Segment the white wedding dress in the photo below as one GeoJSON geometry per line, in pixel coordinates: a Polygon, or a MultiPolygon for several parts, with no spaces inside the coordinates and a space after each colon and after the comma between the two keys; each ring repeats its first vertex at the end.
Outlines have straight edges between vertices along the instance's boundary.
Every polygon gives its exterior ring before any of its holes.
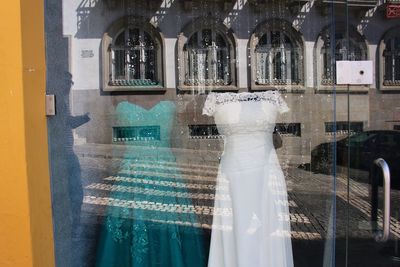
{"type": "Polygon", "coordinates": [[[277,91],[267,91],[252,93],[210,93],[207,97],[203,110],[203,114],[214,117],[219,133],[224,136],[224,151],[221,158],[217,181],[217,187],[213,215],[213,223],[208,267],[293,267],[293,262],[287,194],[285,180],[273,144],[272,135],[277,115],[289,110],[285,102],[277,91]]]}

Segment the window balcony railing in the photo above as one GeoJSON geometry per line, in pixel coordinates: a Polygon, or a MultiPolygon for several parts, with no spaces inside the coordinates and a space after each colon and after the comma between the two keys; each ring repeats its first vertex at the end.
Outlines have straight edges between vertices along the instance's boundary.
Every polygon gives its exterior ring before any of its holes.
{"type": "Polygon", "coordinates": [[[399,87],[400,85],[400,80],[384,80],[383,83],[384,86],[388,86],[399,87]]]}
{"type": "Polygon", "coordinates": [[[364,12],[376,6],[379,2],[378,0],[317,0],[316,5],[323,16],[329,14],[329,10],[332,5],[333,4],[336,8],[340,9],[341,8],[346,7],[346,3],[348,6],[350,11],[354,13],[355,16],[359,16],[364,12]]]}
{"type": "MultiPolygon", "coordinates": [[[[112,10],[115,9],[123,7],[127,7],[125,6],[129,5],[129,1],[121,0],[102,0],[105,4],[107,8],[112,10]]],[[[145,1],[142,1],[146,4],[144,6],[147,8],[151,9],[151,10],[159,8],[162,2],[162,0],[149,0],[145,1]]],[[[97,0],[96,2],[98,2],[97,0]]]]}
{"type": "Polygon", "coordinates": [[[301,137],[301,123],[277,123],[275,127],[275,129],[280,135],[284,136],[297,137],[301,137]]]}
{"type": "Polygon", "coordinates": [[[117,126],[119,127],[114,127],[112,128],[113,132],[113,142],[120,142],[141,141],[148,141],[161,140],[160,127],[161,126],[117,126]]]}
{"type": "MultiPolygon", "coordinates": [[[[278,3],[282,5],[288,7],[292,14],[294,14],[298,13],[303,5],[310,1],[311,0],[288,0],[286,1],[281,1],[278,3]]],[[[270,5],[272,2],[277,3],[277,1],[273,0],[248,0],[249,3],[254,9],[259,11],[263,9],[267,9],[270,8],[270,5]]]]}
{"type": "Polygon", "coordinates": [[[220,135],[217,128],[215,124],[212,124],[208,125],[189,125],[189,137],[192,139],[217,139],[222,138],[222,135],[220,135]]]}
{"type": "Polygon", "coordinates": [[[376,0],[347,0],[349,1],[343,0],[319,0],[324,4],[332,4],[330,3],[339,4],[344,4],[348,3],[349,7],[374,7],[379,2],[376,0]]]}

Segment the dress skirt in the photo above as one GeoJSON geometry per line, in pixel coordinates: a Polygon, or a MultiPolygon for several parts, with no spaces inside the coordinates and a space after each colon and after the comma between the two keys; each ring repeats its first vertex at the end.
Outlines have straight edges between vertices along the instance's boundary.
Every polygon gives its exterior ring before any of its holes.
{"type": "Polygon", "coordinates": [[[272,137],[270,133],[233,135],[226,138],[224,152],[222,156],[217,181],[217,188],[214,209],[214,213],[210,252],[208,264],[209,267],[289,267],[293,266],[292,250],[290,232],[290,222],[286,186],[283,173],[280,167],[277,156],[272,144],[272,137]]]}
{"type": "Polygon", "coordinates": [[[185,185],[185,181],[181,177],[172,154],[160,149],[160,151],[154,151],[154,159],[148,157],[145,161],[139,158],[125,158],[118,174],[109,178],[113,181],[114,191],[108,196],[109,202],[106,208],[106,213],[97,248],[96,267],[205,267],[207,263],[207,244],[203,241],[204,233],[192,208],[193,204],[191,199],[187,197],[188,190],[185,185]],[[159,168],[165,168],[164,175],[160,175],[159,168]]]}

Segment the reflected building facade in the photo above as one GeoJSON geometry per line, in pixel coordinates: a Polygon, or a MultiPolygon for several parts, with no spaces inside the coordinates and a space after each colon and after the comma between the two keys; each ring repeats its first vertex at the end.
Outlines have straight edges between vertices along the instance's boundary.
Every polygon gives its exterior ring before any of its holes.
{"type": "Polygon", "coordinates": [[[360,131],[377,128],[382,129],[392,129],[400,125],[398,112],[384,107],[391,107],[390,101],[398,101],[400,63],[396,52],[400,46],[398,33],[399,21],[385,18],[385,4],[380,5],[378,1],[354,1],[348,10],[353,14],[350,18],[349,27],[345,27],[345,5],[336,4],[333,10],[329,1],[221,1],[113,1],[79,1],[64,3],[64,35],[70,36],[70,64],[75,83],[72,90],[73,113],[90,112],[93,121],[75,132],[76,143],[134,144],[136,139],[146,138],[130,127],[141,125],[113,125],[115,98],[128,94],[144,102],[153,102],[158,100],[178,100],[180,108],[174,140],[177,148],[221,150],[221,142],[213,128],[213,121],[200,114],[204,100],[204,93],[211,91],[254,91],[275,89],[283,92],[292,112],[278,119],[278,125],[284,137],[284,148],[278,152],[292,163],[309,163],[309,152],[319,143],[331,140],[335,131],[339,139],[349,131],[360,131]],[[335,85],[335,71],[332,60],[372,60],[374,64],[374,83],[370,85],[350,86],[335,85]],[[353,125],[347,126],[347,90],[350,90],[350,120],[353,125]],[[336,105],[336,129],[332,129],[332,108],[336,105]],[[389,105],[381,106],[382,101],[389,105]],[[335,23],[331,23],[332,15],[335,23]]]}

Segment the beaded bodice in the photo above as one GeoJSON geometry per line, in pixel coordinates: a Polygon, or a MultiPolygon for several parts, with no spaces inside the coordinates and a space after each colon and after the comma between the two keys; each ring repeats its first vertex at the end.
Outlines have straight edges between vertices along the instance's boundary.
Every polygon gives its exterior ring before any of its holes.
{"type": "Polygon", "coordinates": [[[150,109],[145,109],[138,105],[125,101],[123,101],[116,106],[116,126],[123,127],[134,127],[134,130],[137,132],[138,138],[130,138],[127,143],[137,146],[154,147],[170,147],[170,136],[173,125],[173,119],[175,115],[176,109],[175,103],[171,101],[161,101],[150,109]]]}

